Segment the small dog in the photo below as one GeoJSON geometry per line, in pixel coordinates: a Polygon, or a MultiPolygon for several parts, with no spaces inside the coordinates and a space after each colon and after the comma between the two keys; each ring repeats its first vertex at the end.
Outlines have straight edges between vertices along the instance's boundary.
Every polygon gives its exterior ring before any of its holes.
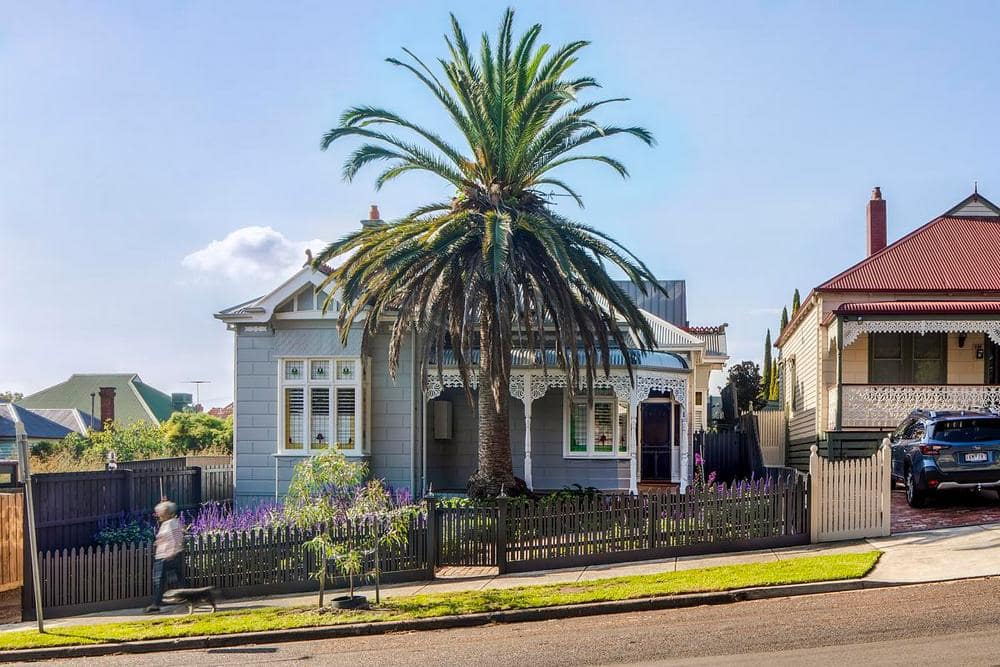
{"type": "Polygon", "coordinates": [[[196,607],[207,605],[211,605],[213,614],[216,610],[216,596],[217,590],[213,587],[204,587],[200,588],[195,588],[173,589],[165,592],[163,599],[169,604],[187,604],[188,608],[188,615],[191,615],[196,607]]]}

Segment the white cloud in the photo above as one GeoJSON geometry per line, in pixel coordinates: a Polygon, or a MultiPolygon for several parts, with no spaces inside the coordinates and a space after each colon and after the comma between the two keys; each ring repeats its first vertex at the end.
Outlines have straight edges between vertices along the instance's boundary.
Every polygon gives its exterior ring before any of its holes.
{"type": "Polygon", "coordinates": [[[305,251],[308,247],[316,254],[328,244],[318,238],[310,241],[293,241],[269,226],[249,226],[233,231],[221,240],[214,240],[204,247],[185,256],[181,262],[184,267],[199,274],[221,276],[233,281],[271,281],[286,278],[300,268],[305,262],[305,251]]]}

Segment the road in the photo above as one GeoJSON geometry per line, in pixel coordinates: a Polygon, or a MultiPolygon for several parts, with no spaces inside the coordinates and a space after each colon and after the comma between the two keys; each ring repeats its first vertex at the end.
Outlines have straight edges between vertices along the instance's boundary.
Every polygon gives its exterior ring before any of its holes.
{"type": "Polygon", "coordinates": [[[759,664],[778,665],[824,664],[885,665],[946,661],[950,664],[1000,664],[1000,582],[1000,578],[748,602],[717,606],[428,632],[230,648],[88,659],[80,665],[150,665],[154,666],[260,664],[296,662],[336,665],[420,666],[493,665],[517,666],[654,664],[659,665],[759,664]]]}

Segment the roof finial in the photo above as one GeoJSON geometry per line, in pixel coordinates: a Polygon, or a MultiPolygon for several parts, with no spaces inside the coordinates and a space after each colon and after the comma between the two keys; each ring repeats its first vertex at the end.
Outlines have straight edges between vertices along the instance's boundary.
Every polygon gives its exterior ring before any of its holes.
{"type": "Polygon", "coordinates": [[[303,264],[303,268],[307,267],[311,265],[313,261],[313,256],[310,248],[306,248],[305,251],[306,258],[306,262],[303,264]]]}
{"type": "Polygon", "coordinates": [[[978,180],[974,180],[974,195],[978,195],[978,180]]]}

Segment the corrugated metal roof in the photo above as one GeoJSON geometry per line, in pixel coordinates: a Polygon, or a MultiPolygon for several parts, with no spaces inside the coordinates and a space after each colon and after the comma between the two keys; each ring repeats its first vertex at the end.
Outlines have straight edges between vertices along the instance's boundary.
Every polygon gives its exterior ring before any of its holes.
{"type": "Polygon", "coordinates": [[[1000,313],[1000,301],[885,301],[881,302],[855,303],[843,303],[834,312],[839,315],[896,314],[900,315],[919,314],[964,314],[968,315],[995,314],[1000,313]]]}
{"type": "MultiPolygon", "coordinates": [[[[676,353],[655,351],[651,352],[643,352],[633,349],[628,350],[633,365],[646,368],[685,370],[689,368],[687,361],[682,355],[676,353]]],[[[541,356],[538,350],[516,349],[512,351],[512,365],[516,367],[541,367],[541,356]]],[[[614,349],[610,351],[610,364],[614,367],[625,367],[625,359],[621,350],[614,349]]],[[[445,350],[443,357],[444,366],[456,366],[456,360],[453,350],[445,350]]],[[[549,368],[554,369],[558,366],[554,350],[546,350],[546,363],[549,368]]],[[[472,350],[472,364],[479,364],[479,350],[472,350]]],[[[581,350],[578,354],[581,364],[585,359],[584,354],[581,350]]],[[[598,366],[601,363],[598,355],[598,366]]]]}
{"type": "Polygon", "coordinates": [[[24,423],[25,431],[28,438],[35,439],[62,439],[74,429],[70,429],[30,410],[13,404],[0,404],[0,438],[15,438],[15,411],[17,419],[24,423]]]}
{"type": "Polygon", "coordinates": [[[954,217],[942,216],[930,222],[819,286],[818,290],[859,291],[894,291],[898,292],[921,291],[1000,291],[1000,222],[997,217],[954,217]]]}

